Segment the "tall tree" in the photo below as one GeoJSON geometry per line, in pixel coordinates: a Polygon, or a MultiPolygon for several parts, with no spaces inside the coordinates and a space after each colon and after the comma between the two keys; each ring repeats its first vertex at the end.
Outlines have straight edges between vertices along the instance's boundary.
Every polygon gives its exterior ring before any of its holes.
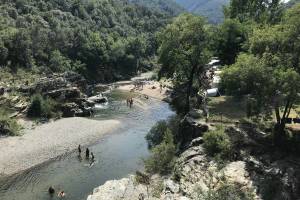
{"type": "Polygon", "coordinates": [[[218,27],[216,32],[215,32],[213,40],[215,41],[215,48],[216,54],[224,64],[233,64],[238,54],[243,50],[243,46],[246,41],[247,41],[248,37],[248,31],[247,26],[239,22],[238,20],[234,19],[226,19],[223,24],[218,27]]]}
{"type": "Polygon", "coordinates": [[[299,24],[300,12],[300,4],[287,11],[281,23],[271,26],[266,26],[263,28],[255,29],[249,41],[250,45],[250,55],[240,55],[236,63],[228,67],[224,72],[222,76],[222,86],[230,93],[241,95],[246,94],[250,94],[257,100],[257,107],[266,109],[272,107],[274,111],[276,119],[276,125],[275,130],[277,142],[280,142],[284,135],[284,131],[287,119],[293,106],[299,101],[300,85],[300,64],[299,60],[300,54],[300,42],[299,38],[300,32],[299,24]]]}
{"type": "Polygon", "coordinates": [[[229,6],[225,8],[225,16],[228,18],[235,18],[242,22],[244,22],[250,20],[254,20],[255,22],[262,23],[275,23],[279,21],[281,17],[283,9],[283,5],[282,5],[280,0],[231,0],[230,4],[229,6]]]}
{"type": "Polygon", "coordinates": [[[185,85],[186,93],[185,112],[189,112],[190,108],[190,98],[195,76],[196,74],[200,77],[200,74],[205,72],[205,65],[208,61],[207,40],[207,35],[205,27],[205,21],[201,17],[188,14],[183,14],[178,17],[160,33],[160,40],[161,44],[159,50],[159,60],[162,65],[161,73],[168,77],[172,77],[175,87],[181,85],[185,85]]]}

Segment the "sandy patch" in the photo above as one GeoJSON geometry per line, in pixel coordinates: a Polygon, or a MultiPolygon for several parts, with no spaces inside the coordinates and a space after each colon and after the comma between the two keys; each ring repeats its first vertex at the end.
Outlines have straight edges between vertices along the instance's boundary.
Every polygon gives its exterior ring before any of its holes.
{"type": "Polygon", "coordinates": [[[160,83],[156,81],[149,81],[143,86],[143,90],[142,88],[136,89],[133,84],[122,85],[118,87],[118,89],[126,91],[131,91],[136,92],[140,94],[146,95],[153,98],[160,100],[167,98],[167,93],[166,95],[167,89],[166,87],[161,89],[160,88],[160,83]]]}
{"type": "Polygon", "coordinates": [[[0,173],[3,175],[11,175],[30,168],[34,166],[71,151],[77,148],[79,144],[83,145],[87,145],[98,140],[102,136],[107,133],[109,133],[118,128],[120,122],[116,120],[108,120],[100,121],[84,118],[67,118],[37,126],[34,130],[28,129],[24,130],[24,135],[19,137],[9,137],[0,139],[0,173]]]}

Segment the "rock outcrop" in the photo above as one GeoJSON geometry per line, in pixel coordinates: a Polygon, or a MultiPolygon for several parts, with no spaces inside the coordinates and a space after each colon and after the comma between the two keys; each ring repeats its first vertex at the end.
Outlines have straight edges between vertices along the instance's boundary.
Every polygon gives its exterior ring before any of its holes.
{"type": "MultiPolygon", "coordinates": [[[[235,192],[226,195],[231,197],[234,195],[239,195],[240,192],[252,197],[250,199],[298,200],[300,195],[300,162],[299,158],[292,156],[287,157],[281,152],[275,150],[268,152],[269,148],[260,137],[252,135],[255,130],[241,129],[233,126],[227,127],[225,131],[231,140],[233,157],[222,164],[207,155],[203,146],[203,141],[202,137],[210,126],[200,122],[196,122],[191,118],[186,117],[182,122],[182,127],[186,128],[184,133],[187,134],[185,148],[177,159],[173,172],[170,176],[165,177],[161,177],[157,175],[152,176],[148,187],[142,184],[135,182],[134,176],[118,181],[109,181],[102,186],[94,190],[94,194],[89,196],[88,200],[99,200],[108,199],[112,200],[123,199],[127,200],[136,199],[143,199],[142,196],[152,200],[194,200],[205,199],[207,195],[212,193],[216,194],[224,185],[236,188],[235,192]]],[[[238,196],[231,199],[240,199],[238,196]]]]}
{"type": "MultiPolygon", "coordinates": [[[[48,77],[41,78],[34,83],[30,85],[27,84],[19,86],[17,89],[19,92],[29,94],[40,93],[45,97],[49,97],[55,100],[61,104],[61,110],[64,117],[72,117],[76,116],[79,117],[90,116],[93,111],[92,107],[97,103],[104,103],[108,101],[106,97],[99,95],[92,97],[88,98],[85,93],[88,91],[88,87],[87,82],[81,75],[74,72],[66,72],[61,74],[54,74],[48,77]]],[[[28,105],[28,101],[27,103],[17,104],[18,110],[25,110],[28,105]]],[[[102,86],[97,86],[97,88],[103,89],[108,87],[102,86]]]]}
{"type": "Polygon", "coordinates": [[[208,131],[209,127],[205,122],[195,121],[195,119],[191,117],[187,116],[181,121],[180,125],[180,129],[177,141],[180,141],[181,145],[182,148],[186,148],[193,139],[200,137],[202,137],[204,133],[208,131]]]}

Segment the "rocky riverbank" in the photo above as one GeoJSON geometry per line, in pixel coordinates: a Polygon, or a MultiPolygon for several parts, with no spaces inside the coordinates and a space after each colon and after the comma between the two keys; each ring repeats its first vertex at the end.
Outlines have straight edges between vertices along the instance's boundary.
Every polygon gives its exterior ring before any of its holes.
{"type": "Polygon", "coordinates": [[[233,153],[232,158],[227,161],[220,164],[217,160],[207,155],[203,145],[203,136],[210,129],[214,129],[214,124],[207,124],[188,118],[183,121],[187,141],[184,141],[184,149],[177,158],[174,170],[169,176],[162,177],[158,175],[150,176],[147,184],[138,182],[137,175],[132,175],[125,179],[109,181],[94,190],[93,194],[88,197],[88,200],[109,200],[123,199],[127,200],[136,199],[166,200],[184,200],[215,199],[219,195],[226,194],[227,199],[235,199],[242,196],[246,199],[272,199],[279,200],[283,199],[298,200],[300,195],[300,167],[298,158],[291,156],[285,157],[285,153],[276,151],[277,150],[268,151],[262,135],[263,133],[256,132],[255,128],[250,129],[242,127],[238,128],[230,124],[225,130],[231,141],[233,149],[233,153]]]}

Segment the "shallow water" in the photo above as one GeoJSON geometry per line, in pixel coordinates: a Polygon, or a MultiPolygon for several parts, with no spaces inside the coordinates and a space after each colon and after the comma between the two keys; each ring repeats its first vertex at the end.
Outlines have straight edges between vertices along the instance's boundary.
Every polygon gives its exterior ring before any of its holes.
{"type": "Polygon", "coordinates": [[[143,168],[142,159],[149,155],[145,139],[145,135],[157,121],[167,118],[174,114],[166,103],[151,99],[147,100],[142,98],[134,104],[134,108],[130,109],[126,106],[125,98],[132,94],[117,91],[113,91],[109,96],[109,104],[96,107],[98,108],[94,118],[99,120],[104,119],[118,119],[122,121],[122,126],[112,133],[107,135],[88,148],[95,154],[96,163],[90,167],[89,161],[79,158],[77,152],[72,152],[55,160],[32,169],[19,175],[0,181],[0,200],[42,200],[59,199],[55,196],[51,198],[47,193],[47,188],[51,185],[57,190],[64,190],[66,194],[65,200],[85,200],[94,188],[102,184],[107,180],[118,179],[143,168]],[[148,109],[142,109],[147,106],[148,109]]]}

